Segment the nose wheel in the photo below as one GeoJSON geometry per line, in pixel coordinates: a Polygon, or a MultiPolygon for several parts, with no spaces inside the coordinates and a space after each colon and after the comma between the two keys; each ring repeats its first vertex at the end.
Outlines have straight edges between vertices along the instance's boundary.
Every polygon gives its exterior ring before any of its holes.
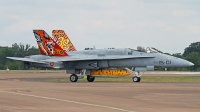
{"type": "Polygon", "coordinates": [[[141,78],[136,76],[135,76],[132,78],[133,82],[140,82],[141,78]]]}
{"type": "Polygon", "coordinates": [[[141,78],[140,78],[142,74],[138,71],[136,73],[135,71],[135,76],[132,78],[133,82],[140,82],[141,78]]]}

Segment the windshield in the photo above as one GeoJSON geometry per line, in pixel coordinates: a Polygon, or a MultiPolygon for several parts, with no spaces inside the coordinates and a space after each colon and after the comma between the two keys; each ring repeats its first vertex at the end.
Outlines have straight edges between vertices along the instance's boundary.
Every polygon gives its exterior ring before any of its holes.
{"type": "Polygon", "coordinates": [[[146,47],[138,46],[137,49],[138,51],[148,53],[155,53],[158,52],[150,47],[146,47]]]}

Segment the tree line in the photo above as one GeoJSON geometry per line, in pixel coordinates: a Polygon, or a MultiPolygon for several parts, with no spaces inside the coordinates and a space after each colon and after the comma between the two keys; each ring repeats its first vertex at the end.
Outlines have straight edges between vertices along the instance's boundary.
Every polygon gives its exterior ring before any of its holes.
{"type": "Polygon", "coordinates": [[[20,70],[24,69],[24,67],[23,62],[19,61],[16,61],[5,58],[8,57],[24,57],[26,56],[39,54],[39,52],[38,48],[35,47],[28,44],[24,44],[20,43],[19,44],[15,43],[11,45],[13,46],[11,47],[4,47],[0,46],[0,69],[4,69],[4,70],[8,68],[12,70],[20,70]]]}
{"type": "MultiPolygon", "coordinates": [[[[10,47],[6,47],[0,46],[0,69],[4,69],[4,70],[8,68],[14,70],[19,70],[24,69],[24,67],[23,62],[19,61],[16,61],[5,58],[8,57],[23,57],[31,55],[35,55],[40,54],[38,48],[30,45],[29,44],[25,44],[19,43],[20,44],[15,43],[10,47]]],[[[175,71],[179,70],[180,71],[200,71],[200,42],[194,42],[196,43],[191,43],[189,46],[184,49],[184,53],[183,54],[179,53],[170,54],[168,53],[164,53],[170,55],[190,61],[195,64],[195,66],[186,68],[170,68],[167,70],[175,71]]],[[[85,48],[85,50],[94,49],[92,48],[85,48]]],[[[156,50],[162,53],[164,52],[158,50],[154,48],[156,50]]],[[[164,68],[160,68],[159,70],[164,70],[164,68]]],[[[114,49],[113,47],[112,49],[114,49]]]]}
{"type": "MultiPolygon", "coordinates": [[[[166,54],[170,55],[187,60],[195,64],[194,66],[185,68],[170,68],[167,70],[174,71],[200,71],[200,42],[194,42],[196,43],[192,43],[187,47],[185,48],[183,54],[179,53],[169,54],[170,53],[163,53],[166,54]]],[[[160,68],[160,70],[165,70],[161,68],[160,68]]],[[[158,50],[158,51],[162,53],[164,52],[162,52],[158,50]]]]}

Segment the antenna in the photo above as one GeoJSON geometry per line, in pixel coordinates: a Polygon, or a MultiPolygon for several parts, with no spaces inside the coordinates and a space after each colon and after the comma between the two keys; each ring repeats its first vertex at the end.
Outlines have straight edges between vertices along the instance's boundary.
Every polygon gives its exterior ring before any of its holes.
{"type": "Polygon", "coordinates": [[[96,49],[95,45],[94,47],[93,45],[93,49],[96,49]]]}

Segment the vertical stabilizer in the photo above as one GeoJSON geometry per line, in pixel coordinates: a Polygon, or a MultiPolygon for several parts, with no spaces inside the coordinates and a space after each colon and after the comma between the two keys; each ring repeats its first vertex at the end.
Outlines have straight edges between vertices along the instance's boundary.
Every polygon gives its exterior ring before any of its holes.
{"type": "Polygon", "coordinates": [[[42,55],[55,56],[68,56],[68,55],[55,41],[43,30],[33,30],[34,35],[36,39],[40,52],[42,55]]]}
{"type": "Polygon", "coordinates": [[[76,51],[76,49],[72,43],[69,38],[64,31],[65,30],[53,30],[52,33],[52,39],[53,37],[54,41],[56,41],[56,42],[63,50],[67,52],[70,51],[76,51]]]}

